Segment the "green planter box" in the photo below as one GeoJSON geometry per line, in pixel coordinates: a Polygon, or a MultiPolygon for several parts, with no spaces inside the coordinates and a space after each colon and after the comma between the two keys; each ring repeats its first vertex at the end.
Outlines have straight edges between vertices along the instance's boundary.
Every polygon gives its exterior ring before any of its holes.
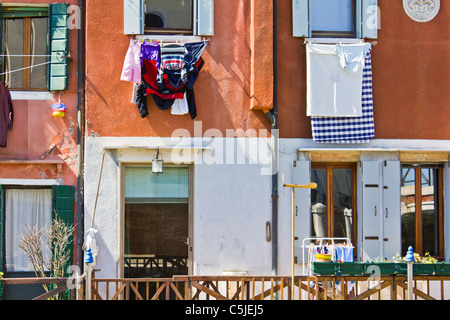
{"type": "Polygon", "coordinates": [[[339,270],[341,275],[364,275],[366,271],[366,269],[367,263],[357,262],[351,262],[347,263],[340,263],[338,264],[339,270]]]}
{"type": "MultiPolygon", "coordinates": [[[[413,263],[413,275],[433,275],[439,269],[438,265],[440,264],[438,263],[429,263],[431,264],[423,263],[413,263]]],[[[407,263],[397,263],[397,274],[403,275],[407,275],[407,263]]]]}
{"type": "Polygon", "coordinates": [[[338,272],[338,267],[336,263],[332,262],[313,262],[312,265],[312,270],[314,274],[329,275],[336,275],[338,272]]]}
{"type": "Polygon", "coordinates": [[[373,263],[368,263],[366,269],[366,275],[376,275],[385,276],[394,275],[396,272],[396,263],[392,262],[371,262],[373,263]]]}
{"type": "Polygon", "coordinates": [[[432,275],[435,273],[436,267],[437,264],[433,263],[428,264],[426,263],[423,263],[419,264],[414,264],[414,268],[413,269],[414,275],[432,275]]]}
{"type": "Polygon", "coordinates": [[[403,263],[403,262],[401,263],[396,263],[396,273],[399,275],[407,275],[407,263],[403,263]]]}

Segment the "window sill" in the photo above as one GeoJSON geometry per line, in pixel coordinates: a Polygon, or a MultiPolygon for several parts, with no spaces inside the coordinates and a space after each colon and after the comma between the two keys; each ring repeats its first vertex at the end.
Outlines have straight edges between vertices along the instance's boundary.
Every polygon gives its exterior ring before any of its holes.
{"type": "Polygon", "coordinates": [[[10,92],[12,100],[54,100],[54,97],[52,92],[46,91],[15,91],[11,90],[10,92]]]}
{"type": "Polygon", "coordinates": [[[161,42],[176,42],[178,41],[183,43],[184,42],[193,42],[202,41],[202,39],[200,36],[186,35],[139,35],[141,36],[136,36],[136,40],[140,41],[145,40],[151,40],[161,42]]]}
{"type": "Polygon", "coordinates": [[[309,38],[305,38],[305,43],[310,43],[315,44],[313,43],[328,44],[340,44],[338,43],[347,44],[355,44],[364,43],[365,41],[364,39],[358,38],[320,38],[313,37],[309,38]]]}

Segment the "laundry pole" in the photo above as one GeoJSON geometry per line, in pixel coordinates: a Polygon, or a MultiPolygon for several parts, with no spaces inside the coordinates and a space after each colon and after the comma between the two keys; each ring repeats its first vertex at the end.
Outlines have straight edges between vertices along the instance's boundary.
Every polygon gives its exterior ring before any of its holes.
{"type": "Polygon", "coordinates": [[[295,267],[295,188],[308,189],[313,189],[317,188],[317,183],[311,182],[305,185],[291,184],[285,184],[283,181],[283,187],[288,187],[292,188],[292,194],[291,198],[292,203],[291,222],[291,269],[292,267],[291,274],[291,299],[295,298],[294,297],[294,287],[295,267]]]}

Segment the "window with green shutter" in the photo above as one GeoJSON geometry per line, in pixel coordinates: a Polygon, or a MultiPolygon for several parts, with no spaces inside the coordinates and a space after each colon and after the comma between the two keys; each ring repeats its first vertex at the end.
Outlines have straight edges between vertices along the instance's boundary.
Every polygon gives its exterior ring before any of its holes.
{"type": "MultiPolygon", "coordinates": [[[[5,272],[23,272],[34,271],[25,258],[16,258],[23,254],[15,243],[7,243],[8,239],[12,239],[19,233],[24,232],[23,226],[24,224],[32,228],[36,225],[39,228],[48,227],[57,214],[59,219],[69,226],[73,226],[74,222],[75,190],[74,186],[55,185],[50,188],[48,187],[18,186],[0,186],[0,271],[5,272]]],[[[73,249],[73,234],[70,243],[66,249],[72,258],[73,249]]],[[[67,265],[68,266],[72,264],[71,258],[67,265]]]]}
{"type": "Polygon", "coordinates": [[[0,5],[0,46],[1,80],[7,84],[10,90],[60,91],[68,89],[68,66],[69,44],[68,40],[69,34],[67,25],[68,17],[68,4],[34,5],[17,4],[13,5],[0,5]]]}

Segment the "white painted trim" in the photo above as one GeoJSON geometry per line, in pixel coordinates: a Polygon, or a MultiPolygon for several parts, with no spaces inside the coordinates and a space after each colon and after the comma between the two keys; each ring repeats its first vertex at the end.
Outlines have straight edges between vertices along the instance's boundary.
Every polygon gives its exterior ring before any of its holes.
{"type": "Polygon", "coordinates": [[[58,185],[62,184],[58,180],[54,179],[0,179],[0,185],[11,185],[32,186],[47,186],[58,185]]]}
{"type": "Polygon", "coordinates": [[[54,97],[52,92],[46,91],[15,91],[11,90],[10,92],[12,100],[54,100],[54,97]]]}
{"type": "Polygon", "coordinates": [[[343,151],[384,152],[411,151],[424,152],[431,151],[450,152],[450,140],[431,140],[409,139],[376,139],[367,144],[333,144],[317,143],[310,139],[298,139],[299,143],[298,152],[311,151],[343,151]]]}

